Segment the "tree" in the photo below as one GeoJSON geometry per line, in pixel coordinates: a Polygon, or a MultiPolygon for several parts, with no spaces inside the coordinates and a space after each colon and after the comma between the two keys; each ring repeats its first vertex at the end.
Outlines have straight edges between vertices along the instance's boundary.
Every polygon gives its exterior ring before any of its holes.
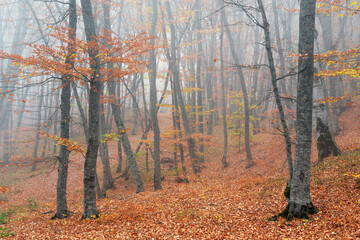
{"type": "MultiPolygon", "coordinates": [[[[154,189],[157,190],[161,189],[160,154],[160,133],[157,115],[156,103],[157,103],[156,79],[157,72],[156,59],[155,50],[150,50],[150,61],[149,65],[150,73],[150,108],[151,122],[154,132],[154,189]]],[[[158,12],[157,9],[157,0],[152,0],[152,6],[151,4],[152,12],[151,28],[150,32],[153,37],[156,33],[156,25],[158,12]]],[[[155,39],[152,39],[150,44],[153,45],[155,44],[155,39]]]]}
{"type": "MultiPolygon", "coordinates": [[[[291,144],[290,131],[289,131],[287,122],[285,116],[284,108],[282,103],[277,82],[278,80],[272,51],[270,33],[270,26],[268,22],[262,0],[257,0],[259,9],[261,14],[263,23],[258,25],[264,30],[265,36],[265,46],[268,58],[269,65],[272,85],[276,103],[280,117],[285,142],[286,146],[286,151],[289,174],[289,178],[285,192],[287,193],[290,185],[293,173],[293,166],[291,144]]],[[[281,65],[283,69],[285,65],[284,60],[282,55],[282,51],[279,51],[281,65]]],[[[278,48],[282,48],[281,47],[278,40],[278,48]]],[[[280,36],[277,30],[277,38],[280,36]]],[[[288,201],[289,196],[285,194],[288,201]]],[[[283,73],[282,69],[281,73],[283,73]]]]}
{"type": "MultiPolygon", "coordinates": [[[[69,151],[66,146],[62,145],[61,144],[60,149],[58,172],[57,189],[57,207],[56,214],[51,218],[53,219],[57,218],[61,219],[67,217],[68,217],[69,213],[67,203],[67,181],[68,171],[69,155],[69,151]]],[[[72,75],[64,74],[61,79],[63,87],[61,90],[61,102],[60,106],[61,114],[60,137],[62,138],[69,139],[70,113],[71,87],[70,89],[72,75]]],[[[75,49],[76,31],[77,21],[76,4],[76,0],[69,0],[69,26],[68,33],[70,41],[68,44],[68,51],[65,62],[70,71],[74,68],[75,49]]]]}
{"type": "Polygon", "coordinates": [[[224,67],[223,46],[224,31],[224,27],[222,24],[221,28],[220,39],[220,61],[221,67],[220,71],[221,81],[221,93],[222,97],[221,102],[222,111],[223,133],[223,156],[221,161],[224,168],[228,166],[227,158],[228,138],[227,128],[226,111],[226,105],[225,88],[224,67]]]}
{"type": "Polygon", "coordinates": [[[97,154],[99,145],[99,117],[100,113],[99,108],[100,95],[102,86],[100,79],[100,63],[98,55],[99,53],[99,49],[97,41],[97,37],[91,3],[90,0],[81,0],[82,11],[84,22],[86,39],[88,43],[92,45],[89,50],[90,63],[89,64],[92,71],[91,77],[87,80],[90,82],[89,107],[89,137],[85,160],[84,167],[84,212],[82,216],[83,219],[94,218],[98,218],[98,213],[96,203],[96,199],[95,186],[97,154]]]}
{"type": "Polygon", "coordinates": [[[250,126],[249,128],[250,120],[250,113],[249,100],[243,72],[241,68],[239,59],[237,54],[236,51],[233,38],[229,28],[228,22],[225,13],[224,4],[223,0],[220,0],[220,5],[222,9],[221,12],[221,20],[222,24],[225,28],[226,33],[229,41],[230,49],[232,57],[235,63],[236,68],[240,81],[241,89],[242,89],[245,112],[245,120],[244,118],[245,126],[245,144],[246,158],[248,162],[247,167],[251,167],[255,164],[253,161],[250,145],[250,126]]]}
{"type": "Polygon", "coordinates": [[[299,45],[297,97],[296,120],[296,140],[295,149],[294,170],[290,188],[290,199],[287,208],[280,214],[290,220],[294,217],[299,218],[308,218],[308,214],[313,214],[317,212],[311,200],[310,191],[310,161],[312,137],[312,117],[313,95],[314,61],[314,54],[315,22],[315,16],[316,0],[301,0],[300,7],[299,32],[299,45]]]}
{"type": "Polygon", "coordinates": [[[199,160],[198,156],[196,156],[195,140],[191,135],[191,130],[189,125],[190,125],[188,114],[187,114],[183,97],[181,90],[180,83],[179,71],[177,63],[178,58],[176,52],[176,32],[174,24],[169,1],[165,1],[165,5],[170,23],[171,42],[170,46],[171,58],[169,62],[169,68],[173,76],[174,90],[174,94],[176,94],[177,99],[179,107],[180,107],[181,115],[183,121],[183,125],[188,145],[190,158],[192,163],[192,168],[194,173],[198,173],[200,171],[199,160]]]}
{"type": "MultiPolygon", "coordinates": [[[[203,121],[204,115],[202,95],[202,86],[201,82],[202,76],[201,70],[202,60],[203,49],[202,42],[202,33],[200,32],[202,29],[201,19],[202,11],[201,7],[200,0],[196,0],[195,4],[196,8],[195,17],[195,26],[197,33],[196,39],[197,43],[197,47],[196,78],[196,86],[198,89],[197,94],[198,124],[198,133],[201,135],[205,134],[204,133],[204,126],[203,121]]],[[[203,138],[199,138],[199,147],[200,161],[203,162],[204,160],[204,142],[203,138]]]]}

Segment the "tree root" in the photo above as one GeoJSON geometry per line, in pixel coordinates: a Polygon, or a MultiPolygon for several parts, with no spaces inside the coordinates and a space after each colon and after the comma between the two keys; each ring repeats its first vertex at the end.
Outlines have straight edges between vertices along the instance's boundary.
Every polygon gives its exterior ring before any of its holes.
{"type": "Polygon", "coordinates": [[[268,221],[277,221],[279,217],[285,218],[287,221],[291,221],[294,218],[304,219],[308,219],[310,215],[318,213],[318,211],[312,203],[304,205],[300,205],[294,202],[290,202],[282,212],[276,215],[269,218],[268,221]]]}

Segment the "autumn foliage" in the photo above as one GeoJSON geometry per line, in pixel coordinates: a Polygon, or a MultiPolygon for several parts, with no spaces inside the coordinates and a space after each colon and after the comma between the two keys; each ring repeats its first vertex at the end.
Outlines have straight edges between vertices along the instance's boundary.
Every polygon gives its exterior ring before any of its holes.
{"type": "Polygon", "coordinates": [[[68,38],[67,28],[59,27],[53,27],[53,33],[49,34],[53,40],[63,44],[58,44],[54,47],[50,47],[45,44],[26,44],[32,49],[32,53],[27,57],[12,54],[2,51],[0,53],[0,59],[10,59],[13,66],[17,66],[21,77],[25,79],[30,77],[47,75],[55,77],[65,75],[72,76],[71,80],[80,82],[84,86],[94,71],[88,64],[91,60],[88,54],[89,50],[97,44],[99,48],[99,53],[97,57],[100,59],[101,69],[101,81],[116,80],[120,81],[121,78],[135,72],[145,72],[147,62],[140,58],[150,50],[158,47],[149,45],[149,40],[153,38],[149,36],[145,33],[141,33],[137,35],[130,35],[127,39],[121,40],[115,37],[109,37],[107,33],[102,36],[97,37],[96,42],[92,42],[88,43],[82,40],[78,39],[72,45],[76,46],[71,52],[76,51],[72,59],[75,63],[74,69],[65,62],[67,54],[67,46],[72,40],[68,38]],[[114,63],[115,67],[111,69],[106,68],[106,64],[110,62],[114,63]]]}

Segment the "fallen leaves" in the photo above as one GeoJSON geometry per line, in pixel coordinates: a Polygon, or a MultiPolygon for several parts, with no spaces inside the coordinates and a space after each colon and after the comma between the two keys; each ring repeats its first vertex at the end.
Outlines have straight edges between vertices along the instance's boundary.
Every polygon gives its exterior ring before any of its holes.
{"type": "MultiPolygon", "coordinates": [[[[244,170],[245,162],[239,162],[243,157],[243,153],[237,153],[235,148],[230,149],[228,159],[231,167],[222,170],[216,150],[221,138],[220,134],[215,134],[212,140],[213,144],[209,152],[214,154],[215,158],[205,158],[206,167],[200,175],[185,174],[190,184],[179,184],[175,182],[176,176],[166,176],[162,189],[156,192],[150,191],[134,195],[134,190],[130,183],[118,178],[116,183],[117,189],[107,191],[107,198],[98,201],[99,218],[94,220],[80,220],[83,208],[81,183],[82,179],[81,174],[76,174],[82,166],[79,155],[73,155],[69,165],[68,205],[72,213],[68,219],[50,221],[50,214],[41,214],[55,210],[56,172],[38,175],[22,182],[17,193],[10,192],[9,199],[27,198],[32,195],[38,202],[38,207],[35,211],[25,210],[11,215],[6,225],[15,233],[14,239],[312,239],[353,239],[360,238],[360,193],[357,184],[357,178],[343,174],[358,175],[360,162],[359,153],[347,153],[340,157],[330,157],[313,167],[312,172],[311,190],[313,203],[321,211],[306,221],[298,219],[288,223],[282,218],[277,222],[267,222],[268,218],[280,212],[287,205],[282,193],[286,184],[286,169],[282,168],[285,154],[281,136],[274,136],[267,133],[260,133],[252,142],[256,166],[248,170],[244,170]]],[[[343,147],[358,139],[360,129],[357,126],[360,115],[360,109],[353,108],[345,111],[340,119],[343,130],[336,139],[343,147]]],[[[116,142],[109,142],[109,153],[116,151],[116,142]]],[[[164,125],[171,125],[171,117],[161,119],[164,125]]],[[[313,147],[313,159],[316,159],[316,149],[313,147]]],[[[147,189],[152,189],[150,180],[147,184],[147,189]]],[[[116,159],[112,157],[112,164],[116,164],[116,159]]],[[[1,207],[9,207],[9,203],[1,207]]]]}

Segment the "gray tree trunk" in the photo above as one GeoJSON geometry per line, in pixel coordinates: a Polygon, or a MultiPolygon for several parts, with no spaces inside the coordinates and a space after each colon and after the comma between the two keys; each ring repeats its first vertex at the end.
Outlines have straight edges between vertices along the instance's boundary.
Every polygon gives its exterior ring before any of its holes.
{"type": "MultiPolygon", "coordinates": [[[[197,52],[196,75],[196,82],[198,90],[197,93],[197,104],[198,126],[198,131],[202,136],[204,133],[204,123],[203,125],[204,117],[204,113],[202,97],[202,93],[201,72],[203,46],[202,45],[202,37],[200,32],[202,28],[201,23],[201,11],[200,0],[196,0],[195,21],[195,26],[197,33],[197,52]]],[[[204,160],[205,149],[204,148],[203,138],[201,136],[199,139],[199,158],[200,162],[203,162],[204,160]]]]}
{"type": "Polygon", "coordinates": [[[225,26],[221,25],[220,42],[220,61],[221,67],[220,71],[221,77],[221,82],[222,106],[221,104],[222,109],[221,113],[222,113],[223,133],[223,156],[221,161],[224,168],[228,166],[227,157],[228,139],[227,126],[227,122],[226,117],[227,107],[225,93],[225,88],[224,67],[223,46],[224,27],[225,26]]]}
{"type": "MultiPolygon", "coordinates": [[[[160,154],[160,131],[158,123],[157,112],[157,106],[156,108],[157,100],[156,79],[157,71],[155,50],[150,50],[149,68],[151,72],[150,75],[150,109],[151,121],[154,133],[154,187],[155,191],[161,189],[161,177],[160,154]]],[[[151,27],[150,33],[152,36],[156,36],[156,27],[158,11],[157,10],[157,0],[152,0],[152,4],[151,6],[152,10],[152,14],[151,27]]],[[[155,39],[152,39],[150,42],[151,46],[155,44],[155,39]]]]}
{"type": "MultiPolygon", "coordinates": [[[[277,77],[275,65],[272,50],[271,43],[270,30],[270,26],[267,20],[266,14],[263,5],[262,0],[257,0],[263,22],[262,27],[264,31],[265,35],[265,45],[267,53],[270,70],[271,77],[271,81],[275,98],[276,103],[279,113],[286,146],[286,157],[288,165],[289,177],[287,188],[290,184],[293,173],[293,167],[292,156],[291,143],[290,134],[286,120],[283,105],[281,101],[280,95],[277,82],[277,77]]],[[[278,44],[278,48],[282,46],[278,44]]]]}
{"type": "Polygon", "coordinates": [[[33,162],[31,172],[34,172],[36,169],[37,171],[38,153],[39,144],[40,138],[40,133],[39,133],[41,128],[42,118],[41,110],[43,103],[44,94],[43,89],[44,89],[44,85],[42,83],[40,90],[40,96],[38,106],[38,110],[37,108],[38,113],[37,117],[38,121],[36,127],[35,146],[34,145],[33,156],[33,162]]]}
{"type": "MultiPolygon", "coordinates": [[[[129,164],[129,167],[131,171],[134,183],[136,190],[137,193],[142,192],[144,191],[144,187],[143,184],[135,157],[126,131],[125,132],[125,127],[121,116],[120,105],[118,101],[116,101],[111,103],[111,107],[114,118],[117,128],[118,133],[120,136],[124,151],[127,157],[127,160],[129,164]]],[[[108,87],[109,95],[112,96],[116,96],[115,93],[115,84],[114,79],[110,79],[108,82],[108,87]]],[[[112,68],[114,64],[110,63],[109,62],[108,67],[108,68],[112,68]]],[[[107,26],[108,29],[110,29],[110,26],[107,26]]]]}
{"type": "MultiPolygon", "coordinates": [[[[58,170],[57,189],[57,208],[56,213],[51,219],[60,219],[68,217],[69,213],[67,203],[67,183],[68,171],[69,155],[69,151],[66,146],[62,145],[60,147],[60,154],[58,158],[59,162],[58,170]]],[[[70,86],[71,82],[71,75],[63,75],[62,78],[62,83],[63,87],[61,90],[61,102],[60,106],[61,114],[60,133],[60,137],[65,139],[69,139],[70,111],[71,90],[70,86]]],[[[68,35],[72,42],[69,42],[67,49],[67,54],[65,62],[69,68],[69,70],[74,68],[74,64],[75,44],[77,24],[76,0],[69,0],[69,26],[68,35]]]]}
{"type": "MultiPolygon", "coordinates": [[[[105,142],[101,142],[99,146],[99,151],[102,164],[103,174],[103,182],[101,194],[102,197],[106,197],[106,191],[109,189],[115,189],[115,184],[114,186],[115,181],[112,176],[110,165],[109,156],[108,145],[106,141],[105,142]]],[[[103,135],[107,133],[105,117],[104,104],[100,102],[100,129],[101,135],[103,135]]]]}
{"type": "MultiPolygon", "coordinates": [[[[215,113],[214,111],[216,103],[213,93],[213,82],[216,82],[213,78],[213,71],[208,71],[206,75],[206,82],[205,87],[206,85],[206,91],[207,99],[209,107],[209,112],[207,124],[207,132],[208,136],[213,134],[213,129],[214,123],[215,113]]],[[[208,62],[210,67],[208,68],[213,69],[214,65],[214,48],[217,47],[216,44],[216,33],[212,33],[211,35],[210,54],[208,62]]]]}
{"type": "Polygon", "coordinates": [[[98,57],[99,52],[97,43],[95,25],[92,9],[91,0],[81,0],[82,11],[84,22],[86,39],[88,43],[93,44],[93,47],[89,49],[90,66],[93,70],[93,72],[89,79],[90,84],[89,103],[89,138],[85,160],[84,169],[84,212],[81,218],[85,219],[98,218],[98,213],[96,203],[96,194],[95,190],[96,182],[96,166],[99,143],[99,117],[100,113],[99,108],[99,103],[102,86],[100,79],[100,63],[98,57]]]}
{"type": "MultiPolygon", "coordinates": [[[[333,42],[333,32],[332,23],[331,12],[329,15],[325,14],[318,14],[318,20],[320,21],[321,25],[325,49],[326,51],[330,51],[335,49],[335,46],[333,42]]],[[[335,135],[339,134],[340,130],[338,121],[339,111],[339,107],[338,102],[334,102],[336,103],[333,103],[330,109],[331,109],[331,123],[330,128],[332,135],[336,136],[335,135]]],[[[332,97],[337,97],[337,93],[336,91],[337,87],[336,84],[339,80],[339,78],[332,76],[328,78],[328,84],[330,85],[330,89],[329,94],[332,97]]],[[[331,65],[327,66],[323,66],[326,67],[331,68],[331,65]]]]}
{"type": "Polygon", "coordinates": [[[135,135],[137,134],[138,126],[138,121],[139,115],[137,107],[138,107],[136,100],[136,92],[137,86],[136,81],[137,83],[137,79],[136,75],[134,75],[132,84],[131,89],[132,101],[133,119],[133,128],[131,134],[131,135],[135,135]]]}
{"type": "Polygon", "coordinates": [[[297,96],[296,127],[296,139],[295,150],[294,171],[290,189],[290,200],[288,206],[288,211],[287,220],[294,217],[301,218],[308,218],[308,215],[318,212],[312,203],[310,195],[310,161],[311,153],[312,131],[312,117],[313,95],[314,61],[313,51],[314,49],[315,22],[315,16],[316,0],[301,0],[300,7],[299,34],[299,58],[298,73],[297,96]]]}

